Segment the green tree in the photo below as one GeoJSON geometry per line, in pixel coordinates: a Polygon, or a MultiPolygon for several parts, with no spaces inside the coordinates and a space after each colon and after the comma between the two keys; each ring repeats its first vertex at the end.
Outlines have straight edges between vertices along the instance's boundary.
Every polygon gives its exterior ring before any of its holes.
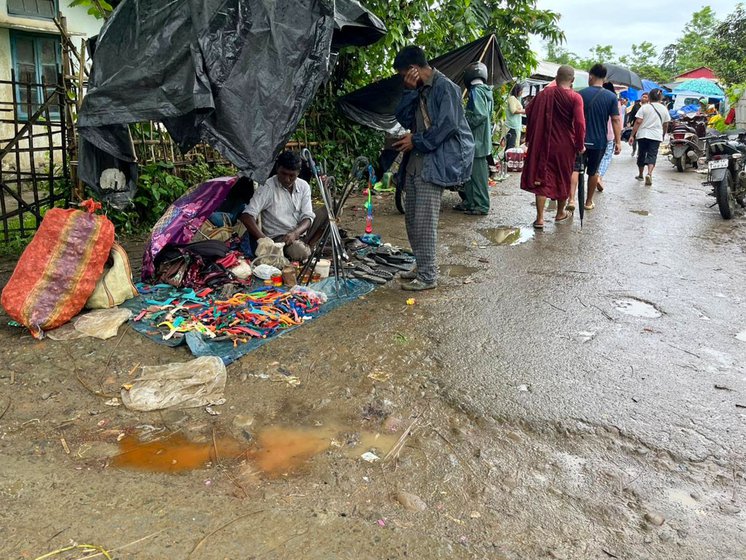
{"type": "Polygon", "coordinates": [[[105,19],[109,17],[113,10],[112,4],[106,0],[72,0],[69,5],[71,7],[82,6],[87,8],[88,14],[93,16],[97,19],[105,19]]]}
{"type": "Polygon", "coordinates": [[[738,4],[734,12],[729,15],[722,23],[718,25],[711,37],[710,48],[707,58],[708,65],[713,68],[717,76],[727,84],[734,84],[746,82],[746,27],[746,11],[743,4],[738,4]]]}
{"type": "Polygon", "coordinates": [[[684,28],[682,36],[674,43],[664,48],[661,58],[662,66],[670,75],[675,76],[690,70],[706,65],[709,59],[710,45],[714,33],[719,23],[711,7],[705,6],[701,10],[694,12],[691,19],[684,28]]]}
{"type": "Polygon", "coordinates": [[[659,55],[654,45],[647,41],[637,44],[633,44],[631,48],[631,54],[620,57],[619,63],[637,73],[640,77],[652,80],[661,83],[667,82],[671,76],[660,64],[659,59],[659,55]]]}
{"type": "Polygon", "coordinates": [[[560,45],[549,42],[546,45],[546,55],[545,60],[557,64],[566,64],[575,67],[579,67],[579,57],[573,52],[572,52],[560,45]]]}
{"type": "Polygon", "coordinates": [[[346,170],[332,167],[341,160],[346,163],[358,155],[376,156],[382,142],[382,135],[353,123],[338,113],[335,103],[338,97],[379,79],[393,74],[392,64],[396,53],[405,45],[416,44],[423,46],[431,59],[490,33],[496,35],[510,71],[515,77],[526,77],[531,74],[538,61],[530,46],[530,35],[537,35],[546,41],[558,44],[564,40],[564,35],[558,25],[560,15],[552,11],[537,9],[537,0],[363,0],[363,4],[385,22],[388,34],[375,44],[362,49],[351,47],[342,50],[329,83],[322,88],[299,126],[296,139],[319,142],[320,159],[330,162],[329,171],[339,175],[346,170]]]}

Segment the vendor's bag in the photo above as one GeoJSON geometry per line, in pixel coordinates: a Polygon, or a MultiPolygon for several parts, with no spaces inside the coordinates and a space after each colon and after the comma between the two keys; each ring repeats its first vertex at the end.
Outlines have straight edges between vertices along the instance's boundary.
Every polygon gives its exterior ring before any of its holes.
{"type": "Polygon", "coordinates": [[[114,242],[103,274],[96,285],[93,293],[84,306],[89,309],[108,309],[119,305],[125,301],[137,296],[138,292],[132,281],[132,273],[127,253],[121,245],[114,242]]]}
{"type": "Polygon", "coordinates": [[[59,209],[53,208],[46,213],[38,231],[22,255],[9,281],[3,290],[0,301],[10,317],[27,327],[35,338],[41,338],[44,331],[58,327],[66,323],[83,309],[102,274],[114,240],[114,226],[106,217],[74,209],[59,209]]]}

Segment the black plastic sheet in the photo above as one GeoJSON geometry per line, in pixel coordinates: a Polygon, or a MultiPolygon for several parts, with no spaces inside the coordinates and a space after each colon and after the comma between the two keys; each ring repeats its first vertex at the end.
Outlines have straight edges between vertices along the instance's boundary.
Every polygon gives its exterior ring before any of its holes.
{"type": "MultiPolygon", "coordinates": [[[[373,83],[342,97],[339,101],[339,107],[347,117],[361,124],[380,130],[391,131],[398,127],[394,113],[404,91],[402,79],[396,75],[373,83]]],[[[470,63],[481,61],[488,67],[489,85],[498,86],[513,79],[494,35],[489,35],[431,60],[429,64],[463,87],[463,71],[470,63]]]]}
{"type": "MultiPolygon", "coordinates": [[[[383,23],[354,0],[123,0],[97,38],[88,92],[79,113],[78,126],[82,137],[79,176],[105,199],[112,193],[102,193],[99,183],[103,165],[115,165],[131,177],[135,154],[126,124],[147,121],[162,121],[183,152],[204,140],[247,175],[262,180],[267,177],[277,154],[287,142],[317,90],[329,74],[333,49],[352,44],[363,45],[377,41],[386,31],[383,23]]],[[[133,195],[135,183],[129,181],[128,191],[116,194],[116,206],[133,195]]]]}

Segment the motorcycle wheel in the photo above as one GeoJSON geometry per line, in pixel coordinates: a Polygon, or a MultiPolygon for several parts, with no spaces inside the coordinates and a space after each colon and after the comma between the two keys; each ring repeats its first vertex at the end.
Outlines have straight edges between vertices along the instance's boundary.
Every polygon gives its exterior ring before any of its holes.
{"type": "Polygon", "coordinates": [[[721,216],[727,220],[732,219],[735,209],[735,200],[731,191],[731,180],[730,173],[726,173],[726,174],[722,181],[715,185],[715,194],[721,216]]]}
{"type": "Polygon", "coordinates": [[[405,212],[406,194],[403,188],[397,185],[395,196],[395,204],[398,211],[402,214],[406,213],[405,212]]]}
{"type": "Polygon", "coordinates": [[[684,157],[686,156],[680,156],[682,157],[674,158],[674,164],[678,172],[684,172],[685,170],[685,164],[684,157]]]}

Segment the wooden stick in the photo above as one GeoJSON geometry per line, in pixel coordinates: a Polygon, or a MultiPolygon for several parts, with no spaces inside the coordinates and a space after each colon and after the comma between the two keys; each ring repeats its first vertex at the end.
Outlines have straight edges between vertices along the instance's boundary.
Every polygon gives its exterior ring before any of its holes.
{"type": "Polygon", "coordinates": [[[383,459],[382,463],[384,463],[395,454],[398,455],[400,451],[403,446],[404,441],[410,434],[413,428],[421,419],[421,415],[418,414],[415,419],[404,432],[396,443],[383,459]]]}
{"type": "Polygon", "coordinates": [[[3,418],[9,409],[12,403],[12,399],[9,397],[7,406],[5,408],[1,414],[0,412],[0,420],[3,418]]]}
{"type": "MultiPolygon", "coordinates": [[[[161,530],[126,544],[109,550],[109,553],[121,550],[129,547],[162,533],[166,529],[161,529],[161,530]]],[[[99,552],[92,555],[87,555],[75,560],[86,560],[100,556],[103,554],[109,558],[106,552],[99,552]]]]}

